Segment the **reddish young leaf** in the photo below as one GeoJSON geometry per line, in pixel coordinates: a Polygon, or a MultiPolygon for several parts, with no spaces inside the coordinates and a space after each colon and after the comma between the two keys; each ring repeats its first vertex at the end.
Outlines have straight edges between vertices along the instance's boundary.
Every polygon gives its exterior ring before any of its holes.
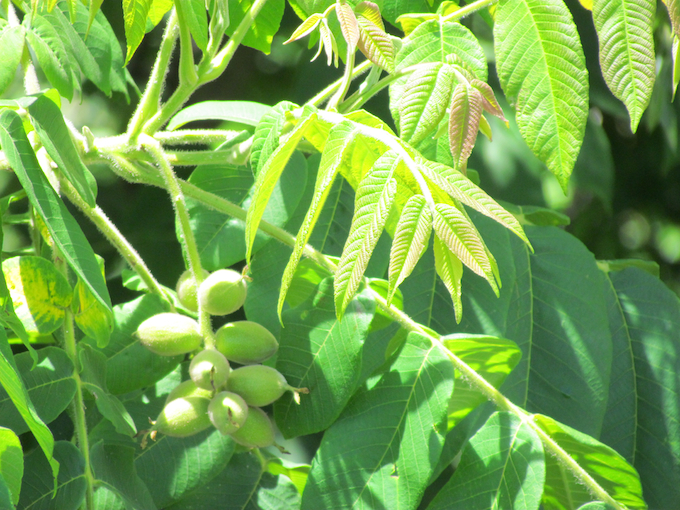
{"type": "Polygon", "coordinates": [[[485,111],[497,117],[507,123],[507,121],[491,87],[486,83],[480,80],[474,79],[470,83],[473,88],[479,91],[482,96],[482,104],[484,111],[485,111]]]}
{"type": "Polygon", "coordinates": [[[482,113],[483,98],[478,90],[463,83],[459,83],[453,90],[449,122],[449,141],[452,155],[458,166],[463,166],[469,157],[471,153],[475,143],[482,113]]]}
{"type": "Polygon", "coordinates": [[[343,1],[339,0],[336,5],[336,12],[340,25],[342,33],[349,47],[351,52],[355,51],[360,37],[359,25],[357,19],[351,6],[343,1]]]}

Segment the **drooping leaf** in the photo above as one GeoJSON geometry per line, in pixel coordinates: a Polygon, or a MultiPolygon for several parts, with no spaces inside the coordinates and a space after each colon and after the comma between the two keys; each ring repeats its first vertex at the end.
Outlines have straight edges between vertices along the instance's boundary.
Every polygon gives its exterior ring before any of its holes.
{"type": "Polygon", "coordinates": [[[407,142],[415,146],[435,130],[444,116],[449,105],[455,75],[453,66],[439,62],[434,62],[420,68],[411,74],[406,82],[398,107],[400,114],[400,136],[407,142]]]}
{"type": "MultiPolygon", "coordinates": [[[[53,457],[54,443],[54,438],[50,430],[41,419],[36,410],[21,376],[11,349],[8,343],[4,328],[0,328],[0,382],[3,392],[6,392],[23,420],[36,439],[51,468],[53,479],[56,479],[59,469],[59,462],[53,457]]],[[[31,359],[35,367],[38,360],[31,359]]]]}
{"type": "Polygon", "coordinates": [[[19,499],[22,480],[24,472],[24,462],[21,444],[18,437],[12,430],[5,428],[0,428],[0,477],[6,485],[11,497],[11,504],[16,505],[19,499]]]}
{"type": "Polygon", "coordinates": [[[656,75],[653,34],[653,21],[656,10],[654,3],[638,0],[594,0],[593,5],[593,18],[599,41],[600,66],[606,82],[613,94],[625,104],[630,114],[631,130],[635,132],[641,117],[650,100],[656,75]]]}
{"type": "Polygon", "coordinates": [[[565,190],[583,139],[588,112],[588,82],[585,60],[577,31],[567,8],[561,0],[501,0],[496,7],[494,30],[494,45],[497,62],[497,73],[506,96],[515,107],[517,123],[522,136],[534,153],[546,164],[565,190]]]}
{"type": "Polygon", "coordinates": [[[459,258],[462,263],[487,280],[497,295],[499,291],[494,268],[495,261],[486,248],[477,230],[462,211],[454,207],[443,204],[436,204],[432,220],[434,229],[439,239],[443,241],[447,247],[451,251],[459,258]]]}
{"type": "Polygon", "coordinates": [[[153,27],[157,26],[163,18],[168,11],[173,8],[173,0],[152,0],[147,16],[147,22],[150,22],[153,27]]]}
{"type": "Polygon", "coordinates": [[[122,0],[123,11],[126,42],[127,51],[125,59],[125,64],[127,64],[135,52],[142,40],[146,31],[146,20],[153,0],[122,0]]]}
{"type": "Polygon", "coordinates": [[[491,87],[486,83],[477,79],[473,79],[469,84],[478,91],[482,96],[482,103],[484,111],[485,111],[499,118],[507,124],[507,120],[505,119],[503,111],[499,104],[491,87]]]}
{"type": "Polygon", "coordinates": [[[85,32],[88,36],[93,22],[104,0],[90,0],[89,2],[88,17],[88,21],[87,28],[85,32]]]}
{"type": "Polygon", "coordinates": [[[0,113],[0,143],[5,154],[33,206],[42,218],[54,242],[73,271],[89,288],[101,304],[107,309],[112,309],[107,287],[90,244],[78,224],[54,190],[41,169],[25,133],[21,118],[16,112],[6,109],[0,113]]]}
{"type": "MultiPolygon", "coordinates": [[[[68,407],[76,392],[76,384],[73,378],[74,368],[72,363],[64,351],[55,347],[46,347],[37,351],[38,355],[38,361],[34,369],[32,359],[28,353],[21,353],[14,357],[18,374],[22,377],[24,386],[37,414],[43,422],[50,423],[68,407]]],[[[20,402],[15,406],[13,395],[4,388],[0,392],[0,425],[10,428],[18,434],[26,432],[29,428],[24,419],[26,412],[24,405],[20,402]]]]}
{"type": "Polygon", "coordinates": [[[295,486],[286,476],[274,475],[267,471],[267,466],[263,464],[262,459],[252,452],[247,452],[235,455],[225,469],[212,480],[186,498],[169,507],[168,510],[201,510],[209,508],[218,508],[226,510],[274,510],[278,509],[295,510],[300,509],[300,496],[295,486]]]}
{"type": "Polygon", "coordinates": [[[205,53],[208,43],[208,21],[207,17],[206,4],[205,0],[190,0],[183,2],[179,2],[178,12],[184,19],[190,30],[193,39],[197,46],[205,53]]]}
{"type": "Polygon", "coordinates": [[[264,114],[268,113],[271,107],[263,104],[251,101],[203,101],[189,106],[177,113],[168,123],[167,130],[171,131],[179,128],[190,122],[205,120],[214,120],[229,121],[252,126],[256,126],[264,114]]]}
{"type": "Polygon", "coordinates": [[[362,1],[355,7],[355,11],[360,31],[360,38],[358,44],[359,50],[370,60],[376,65],[384,69],[390,73],[394,71],[394,46],[389,36],[385,31],[380,12],[376,4],[368,1],[362,1]]]}
{"type": "Polygon", "coordinates": [[[134,450],[130,447],[119,445],[106,445],[102,440],[91,447],[90,456],[92,468],[98,485],[107,489],[120,497],[125,503],[127,508],[133,508],[141,510],[157,510],[146,486],[137,475],[134,463],[134,450]]]}
{"type": "MultiPolygon", "coordinates": [[[[269,0],[264,5],[255,19],[251,24],[242,42],[242,44],[269,54],[273,37],[278,31],[283,15],[285,3],[284,0],[269,0]]],[[[254,2],[250,0],[238,1],[240,0],[229,0],[228,8],[230,23],[226,31],[227,35],[232,36],[239,25],[254,2]]]]}
{"type": "Polygon", "coordinates": [[[254,240],[265,209],[273,191],[288,161],[300,140],[304,136],[306,128],[316,120],[316,113],[312,112],[300,120],[284,143],[275,150],[259,172],[255,182],[255,189],[251,205],[248,210],[245,233],[246,241],[246,260],[250,262],[254,240]]]}
{"type": "MultiPolygon", "coordinates": [[[[613,499],[631,509],[647,510],[647,506],[642,497],[642,489],[637,472],[617,453],[613,449],[582,433],[543,415],[534,415],[534,422],[573,459],[578,463],[581,468],[605,490],[613,499]]],[[[543,503],[546,509],[554,509],[571,508],[572,501],[563,475],[558,478],[551,478],[548,472],[543,499],[543,503]]],[[[566,466],[558,465],[561,471],[566,466]]]]}
{"type": "Polygon", "coordinates": [[[303,496],[302,509],[309,510],[322,508],[365,509],[388,508],[397,510],[415,508],[420,500],[441,452],[446,416],[446,407],[453,389],[453,368],[447,357],[425,337],[411,332],[398,358],[390,371],[383,374],[376,384],[369,389],[365,387],[358,391],[338,420],[325,432],[321,445],[314,458],[303,496]]]}
{"type": "Polygon", "coordinates": [[[461,261],[452,251],[447,245],[445,241],[440,238],[438,234],[435,234],[434,241],[434,264],[437,274],[444,284],[450,295],[454,309],[456,322],[460,322],[462,315],[462,305],[461,296],[462,294],[461,281],[463,273],[463,265],[461,261]]]}
{"type": "Polygon", "coordinates": [[[21,256],[7,259],[2,264],[2,269],[14,306],[15,311],[27,332],[34,335],[50,334],[60,327],[65,317],[65,309],[70,305],[72,297],[72,290],[66,279],[56,268],[52,262],[41,257],[29,256],[21,256]]]}
{"type": "Polygon", "coordinates": [[[25,37],[25,30],[23,26],[17,26],[13,27],[5,26],[0,32],[0,52],[3,56],[3,63],[0,67],[0,94],[2,94],[13,81],[23,53],[25,37]]]}
{"type": "Polygon", "coordinates": [[[298,405],[290,395],[282,397],[275,404],[275,414],[277,425],[285,437],[294,437],[322,431],[331,425],[338,417],[361,381],[362,351],[375,310],[375,302],[362,292],[349,303],[343,320],[339,321],[335,313],[333,300],[332,279],[328,278],[322,281],[316,294],[304,304],[283,314],[283,325],[276,367],[293,387],[303,387],[309,390],[309,395],[301,395],[298,405]]]}
{"type": "Polygon", "coordinates": [[[387,300],[389,304],[400,284],[409,276],[427,248],[432,228],[432,218],[429,206],[422,195],[413,195],[406,203],[403,209],[395,232],[390,255],[389,278],[389,292],[387,300]]]}
{"type": "Polygon", "coordinates": [[[28,107],[28,111],[41,142],[52,159],[74,187],[85,202],[91,207],[95,207],[96,181],[79,156],[76,148],[72,141],[66,124],[59,108],[52,100],[45,95],[41,95],[28,107]]]}
{"type": "Polygon", "coordinates": [[[114,396],[109,393],[106,384],[106,357],[100,352],[96,351],[86,343],[80,343],[79,348],[80,376],[84,387],[94,397],[97,408],[104,417],[113,423],[118,432],[132,437],[138,432],[131,417],[121,402],[114,396]]]}
{"type": "Polygon", "coordinates": [[[303,21],[303,23],[298,26],[291,35],[289,39],[283,43],[286,44],[303,38],[313,32],[318,26],[323,16],[321,13],[313,13],[303,21]]]}
{"type": "Polygon", "coordinates": [[[396,190],[396,181],[393,176],[395,167],[401,163],[401,158],[392,151],[388,151],[379,158],[369,173],[361,182],[356,192],[354,214],[348,237],[335,274],[335,306],[338,317],[342,318],[345,309],[351,300],[360,284],[372,253],[384,228],[396,190]]]}
{"type": "Polygon", "coordinates": [[[433,510],[485,510],[491,508],[510,508],[520,510],[537,510],[540,504],[545,476],[545,463],[542,443],[535,431],[524,421],[515,415],[508,412],[497,412],[490,417],[483,426],[470,440],[452,477],[427,508],[433,510]]]}
{"type": "Polygon", "coordinates": [[[79,449],[73,444],[67,441],[57,441],[54,445],[54,456],[60,465],[55,494],[55,485],[50,467],[41,451],[34,450],[24,457],[24,467],[25,471],[20,498],[17,506],[18,510],[31,510],[55,508],[62,510],[75,510],[79,508],[85,497],[86,486],[85,469],[85,461],[79,449]]]}
{"type": "Polygon", "coordinates": [[[464,167],[473,149],[478,133],[483,104],[483,98],[480,92],[475,88],[466,86],[468,84],[458,83],[452,93],[448,132],[451,152],[455,164],[460,167],[464,167]]]}
{"type": "Polygon", "coordinates": [[[676,376],[680,360],[677,343],[677,325],[680,321],[680,304],[676,296],[657,278],[637,268],[629,267],[617,271],[615,267],[606,274],[605,295],[608,305],[610,328],[612,332],[613,351],[612,379],[609,389],[609,402],[603,425],[601,440],[613,448],[635,467],[640,476],[644,497],[650,508],[672,507],[680,496],[680,431],[676,425],[680,411],[678,380],[676,376]]]}

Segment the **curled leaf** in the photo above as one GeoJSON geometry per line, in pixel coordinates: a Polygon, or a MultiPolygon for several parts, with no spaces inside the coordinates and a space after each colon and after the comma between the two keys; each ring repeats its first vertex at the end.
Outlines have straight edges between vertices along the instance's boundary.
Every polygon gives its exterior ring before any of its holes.
{"type": "Polygon", "coordinates": [[[287,44],[294,41],[301,39],[313,32],[318,26],[323,18],[323,15],[320,13],[314,13],[305,20],[303,22],[283,44],[287,44]]]}

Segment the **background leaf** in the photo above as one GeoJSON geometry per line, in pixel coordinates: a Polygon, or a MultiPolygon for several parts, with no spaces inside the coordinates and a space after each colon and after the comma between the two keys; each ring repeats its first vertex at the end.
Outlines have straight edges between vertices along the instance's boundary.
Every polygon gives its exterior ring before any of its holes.
{"type": "Polygon", "coordinates": [[[494,45],[497,63],[497,72],[506,97],[515,106],[517,123],[522,136],[534,153],[546,164],[565,190],[582,143],[588,112],[588,81],[585,60],[577,31],[567,8],[561,0],[500,0],[496,10],[494,28],[494,45]]]}
{"type": "Polygon", "coordinates": [[[5,91],[15,78],[17,69],[23,52],[25,42],[25,32],[24,27],[20,26],[13,27],[5,26],[0,31],[0,52],[3,56],[3,64],[0,68],[0,94],[4,93],[5,91]]]}
{"type": "MultiPolygon", "coordinates": [[[[243,39],[242,44],[269,54],[273,37],[278,31],[283,15],[285,4],[284,0],[270,0],[264,6],[257,16],[243,39]]],[[[230,23],[226,31],[227,35],[232,36],[234,32],[253,2],[250,0],[241,1],[237,0],[230,0],[228,4],[230,23]]]]}
{"type": "Polygon", "coordinates": [[[229,121],[252,126],[256,126],[264,114],[270,111],[271,107],[260,103],[249,101],[203,101],[189,106],[177,113],[169,122],[167,128],[168,131],[175,130],[190,122],[206,120],[216,120],[229,121]]]}
{"type": "Polygon", "coordinates": [[[10,504],[16,505],[19,499],[20,492],[24,470],[23,454],[21,444],[18,437],[12,430],[4,428],[0,428],[0,475],[11,496],[11,500],[10,504]]]}

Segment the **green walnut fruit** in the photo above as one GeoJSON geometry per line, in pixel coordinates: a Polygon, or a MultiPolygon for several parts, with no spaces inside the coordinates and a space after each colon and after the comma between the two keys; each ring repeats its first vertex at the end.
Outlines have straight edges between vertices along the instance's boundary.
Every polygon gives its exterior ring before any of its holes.
{"type": "Polygon", "coordinates": [[[187,353],[197,349],[201,346],[203,340],[199,330],[199,326],[196,320],[177,313],[161,313],[150,318],[141,323],[137,330],[136,335],[145,347],[156,354],[167,356],[173,356],[187,353]]]}
{"type": "Polygon", "coordinates": [[[256,407],[249,407],[247,417],[243,425],[237,431],[230,434],[235,441],[246,448],[264,448],[274,444],[275,434],[273,425],[271,421],[264,411],[256,407]]]}
{"type": "Polygon", "coordinates": [[[260,363],[271,357],[278,349],[278,343],[274,335],[264,327],[257,323],[249,321],[237,321],[223,325],[215,334],[216,342],[216,348],[229,360],[245,365],[260,363]]]}
{"type": "Polygon", "coordinates": [[[204,430],[210,426],[211,422],[208,415],[209,399],[196,396],[188,396],[174,399],[167,403],[154,424],[152,430],[174,437],[188,437],[204,430]]]}
{"type": "Polygon", "coordinates": [[[242,307],[245,301],[247,292],[246,282],[241,274],[236,271],[228,269],[223,269],[211,273],[200,285],[198,291],[198,298],[203,309],[208,313],[212,315],[226,315],[232,313],[242,307]]]}
{"type": "MultiPolygon", "coordinates": [[[[194,312],[198,311],[198,306],[197,287],[193,274],[190,270],[186,270],[182,274],[179,279],[176,286],[176,290],[178,298],[182,306],[194,312]]],[[[208,271],[202,269],[204,279],[209,275],[208,271]]]]}
{"type": "Polygon", "coordinates": [[[192,360],[190,365],[189,372],[191,378],[197,387],[207,390],[218,390],[224,387],[230,374],[230,366],[226,357],[218,351],[214,349],[206,349],[197,354],[192,360]]]}
{"type": "Polygon", "coordinates": [[[239,395],[251,406],[261,407],[272,403],[280,398],[285,391],[293,391],[296,397],[296,401],[299,401],[299,393],[308,393],[307,388],[294,388],[289,385],[283,375],[276,370],[270,367],[262,365],[249,365],[237,369],[231,372],[230,376],[227,382],[227,389],[239,395]]]}
{"type": "Polygon", "coordinates": [[[209,418],[216,429],[220,431],[223,435],[232,434],[242,427],[246,421],[248,414],[248,406],[241,396],[231,392],[225,391],[216,394],[210,402],[208,409],[209,418]]]}
{"type": "Polygon", "coordinates": [[[200,397],[210,400],[214,392],[197,387],[195,383],[191,380],[188,380],[181,383],[172,390],[168,395],[165,402],[166,406],[171,401],[178,398],[193,397],[200,397]]]}

